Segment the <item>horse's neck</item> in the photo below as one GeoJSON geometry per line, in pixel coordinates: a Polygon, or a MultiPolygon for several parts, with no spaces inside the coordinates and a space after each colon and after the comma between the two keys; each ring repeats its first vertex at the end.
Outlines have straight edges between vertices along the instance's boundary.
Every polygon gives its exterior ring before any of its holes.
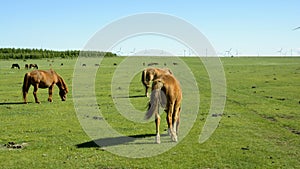
{"type": "Polygon", "coordinates": [[[60,89],[65,89],[66,88],[65,85],[64,81],[61,77],[57,75],[58,80],[57,85],[60,89]]]}

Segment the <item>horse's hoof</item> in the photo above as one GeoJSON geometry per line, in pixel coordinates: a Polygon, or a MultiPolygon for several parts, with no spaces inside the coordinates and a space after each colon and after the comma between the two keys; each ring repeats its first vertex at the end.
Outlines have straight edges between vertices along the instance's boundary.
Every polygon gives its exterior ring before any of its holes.
{"type": "Polygon", "coordinates": [[[177,135],[173,135],[172,134],[171,139],[173,142],[178,142],[178,140],[177,135]]]}
{"type": "Polygon", "coordinates": [[[161,143],[159,134],[157,137],[156,135],[156,143],[159,144],[161,143]]]}

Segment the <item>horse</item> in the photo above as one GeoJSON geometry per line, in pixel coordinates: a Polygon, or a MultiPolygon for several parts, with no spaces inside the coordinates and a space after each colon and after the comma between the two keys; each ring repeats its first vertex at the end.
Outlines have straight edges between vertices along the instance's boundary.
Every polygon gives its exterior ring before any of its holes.
{"type": "Polygon", "coordinates": [[[12,64],[11,69],[16,68],[20,69],[20,68],[19,64],[12,64]]]}
{"type": "Polygon", "coordinates": [[[48,101],[52,103],[52,94],[53,88],[55,84],[57,85],[60,91],[59,92],[60,98],[61,96],[62,101],[66,101],[66,95],[68,92],[68,88],[65,82],[61,76],[54,71],[55,70],[49,69],[51,70],[34,70],[25,74],[22,89],[24,102],[26,105],[27,101],[26,97],[31,84],[35,87],[33,93],[35,100],[36,103],[40,103],[37,97],[37,92],[38,88],[48,88],[49,98],[48,96],[48,101]]]}
{"type": "Polygon", "coordinates": [[[153,80],[152,86],[152,90],[150,102],[148,104],[148,110],[146,114],[145,115],[145,119],[149,119],[154,113],[155,115],[156,133],[156,143],[160,144],[160,140],[159,127],[160,123],[159,106],[166,108],[164,110],[167,114],[166,118],[168,126],[168,132],[171,137],[171,141],[177,142],[178,140],[178,133],[180,118],[181,106],[182,96],[182,92],[179,81],[172,75],[170,74],[159,75],[156,79],[153,80]]]}
{"type": "Polygon", "coordinates": [[[165,74],[172,74],[172,71],[170,69],[166,68],[162,69],[158,68],[147,68],[142,71],[142,74],[141,79],[143,86],[144,84],[145,90],[145,96],[148,97],[149,97],[148,91],[151,87],[151,80],[152,82],[154,78],[160,75],[165,74]]]}
{"type": "Polygon", "coordinates": [[[30,64],[29,67],[29,69],[34,68],[38,69],[38,65],[36,64],[30,64]]]}
{"type": "Polygon", "coordinates": [[[158,65],[160,64],[155,62],[153,63],[149,63],[148,66],[151,66],[158,65]]]}

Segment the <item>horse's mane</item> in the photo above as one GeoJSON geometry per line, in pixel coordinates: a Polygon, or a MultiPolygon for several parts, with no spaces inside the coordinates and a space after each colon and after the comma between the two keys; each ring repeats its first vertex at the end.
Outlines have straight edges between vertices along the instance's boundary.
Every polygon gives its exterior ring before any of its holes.
{"type": "Polygon", "coordinates": [[[67,89],[66,83],[65,82],[61,76],[58,76],[58,78],[62,86],[61,87],[65,89],[67,89]]]}
{"type": "Polygon", "coordinates": [[[57,73],[51,69],[50,71],[51,71],[57,76],[58,82],[57,81],[57,86],[59,86],[61,90],[66,90],[68,93],[68,88],[65,82],[61,76],[57,73]]]}

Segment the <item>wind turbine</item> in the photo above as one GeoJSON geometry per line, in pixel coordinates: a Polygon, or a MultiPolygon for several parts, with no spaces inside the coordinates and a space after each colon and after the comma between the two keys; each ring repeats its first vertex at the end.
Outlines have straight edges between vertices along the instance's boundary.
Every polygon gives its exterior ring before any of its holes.
{"type": "Polygon", "coordinates": [[[160,55],[163,56],[164,54],[164,50],[161,50],[160,55]]]}
{"type": "Polygon", "coordinates": [[[190,47],[189,49],[189,56],[191,56],[191,52],[192,54],[190,47]]]}
{"type": "Polygon", "coordinates": [[[282,56],[282,51],[283,49],[282,48],[276,52],[280,53],[280,56],[282,56]]]}
{"type": "Polygon", "coordinates": [[[116,51],[116,52],[118,56],[121,52],[122,48],[120,47],[118,51],[116,51]]]}
{"type": "Polygon", "coordinates": [[[134,54],[136,49],[135,47],[131,52],[130,50],[130,54],[134,54]]]}
{"type": "Polygon", "coordinates": [[[284,51],[284,54],[282,55],[286,56],[288,52],[288,50],[284,51]]]}
{"type": "Polygon", "coordinates": [[[239,52],[236,48],[236,52],[235,54],[238,58],[239,52]]]}
{"type": "Polygon", "coordinates": [[[225,57],[227,53],[227,56],[230,56],[231,54],[231,52],[232,48],[228,49],[230,50],[225,51],[225,55],[224,53],[225,57]]]}

